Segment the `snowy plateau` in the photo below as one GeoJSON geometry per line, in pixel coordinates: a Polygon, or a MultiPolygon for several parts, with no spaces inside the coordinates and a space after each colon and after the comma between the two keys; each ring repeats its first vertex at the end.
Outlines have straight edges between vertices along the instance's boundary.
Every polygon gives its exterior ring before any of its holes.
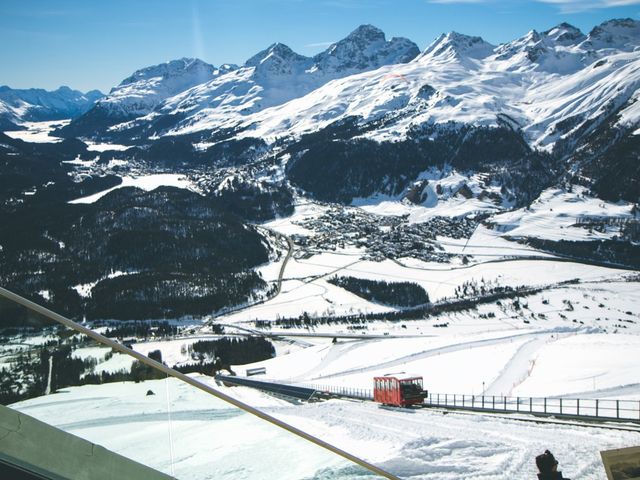
{"type": "MultiPolygon", "coordinates": [[[[610,20],[585,33],[566,23],[499,45],[454,32],[441,35],[423,50],[406,38],[388,38],[378,28],[366,24],[311,58],[276,42],[240,65],[212,66],[199,59],[180,59],[138,70],[107,93],[0,89],[0,284],[219,390],[405,479],[535,479],[535,456],[550,448],[568,478],[604,479],[600,451],[640,444],[640,21],[610,20]],[[222,359],[240,378],[264,367],[260,380],[314,388],[371,390],[374,376],[403,372],[420,375],[432,395],[497,402],[505,398],[544,399],[549,405],[623,407],[623,422],[593,422],[510,413],[384,407],[368,400],[332,398],[312,403],[278,397],[246,387],[225,385],[210,377],[212,361],[224,350],[232,360],[222,359]]],[[[184,479],[363,478],[369,475],[343,460],[173,378],[143,377],[133,358],[72,334],[22,324],[19,315],[1,304],[0,399],[11,407],[166,473],[184,479]]]]}

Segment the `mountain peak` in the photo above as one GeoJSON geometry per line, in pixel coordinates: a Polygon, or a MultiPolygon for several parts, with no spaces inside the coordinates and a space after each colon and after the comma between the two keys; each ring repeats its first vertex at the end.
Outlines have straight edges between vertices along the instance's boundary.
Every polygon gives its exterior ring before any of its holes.
{"type": "Polygon", "coordinates": [[[541,34],[535,30],[531,30],[522,37],[507,43],[500,45],[497,50],[497,58],[500,60],[506,60],[524,55],[527,62],[533,63],[537,63],[547,52],[553,48],[556,38],[562,37],[567,31],[566,27],[559,26],[551,29],[541,34]]]}
{"type": "Polygon", "coordinates": [[[385,41],[386,39],[384,32],[378,28],[372,25],[368,24],[363,24],[358,27],[354,30],[343,40],[356,39],[363,39],[369,42],[381,41],[385,41]]]}
{"type": "Polygon", "coordinates": [[[94,90],[87,91],[85,94],[86,97],[91,99],[95,99],[96,100],[104,96],[104,95],[101,91],[97,89],[92,89],[94,90]]]}
{"type": "Polygon", "coordinates": [[[619,48],[628,45],[638,45],[640,42],[640,21],[629,18],[623,19],[614,19],[606,21],[592,29],[588,36],[587,40],[594,48],[619,48]]]}
{"type": "Polygon", "coordinates": [[[326,72],[346,72],[350,71],[357,72],[375,69],[384,65],[409,62],[420,53],[416,44],[405,38],[393,38],[387,41],[383,31],[372,25],[361,25],[343,39],[333,44],[326,50],[313,57],[316,69],[326,72]]]}
{"type": "Polygon", "coordinates": [[[269,47],[268,50],[269,53],[278,55],[282,57],[292,57],[298,55],[291,48],[284,44],[279,42],[276,42],[269,47]]]}
{"type": "Polygon", "coordinates": [[[255,55],[245,62],[245,67],[255,67],[256,73],[264,75],[289,75],[298,71],[303,70],[309,66],[311,62],[310,58],[298,54],[285,44],[277,42],[255,55]]]}
{"type": "Polygon", "coordinates": [[[479,59],[484,58],[491,54],[495,47],[478,36],[471,36],[452,31],[446,34],[442,34],[433,42],[429,45],[421,55],[421,58],[432,58],[451,59],[470,58],[479,59]]]}
{"type": "Polygon", "coordinates": [[[215,69],[213,66],[197,58],[182,58],[143,68],[136,71],[120,83],[121,86],[150,79],[156,77],[160,77],[167,78],[177,76],[189,76],[195,74],[199,76],[204,81],[215,69]]]}
{"type": "Polygon", "coordinates": [[[544,32],[543,35],[558,44],[574,44],[580,41],[584,40],[585,36],[580,29],[577,28],[568,23],[564,22],[544,32]]]}
{"type": "Polygon", "coordinates": [[[598,33],[603,32],[610,32],[624,30],[637,30],[640,26],[640,21],[635,20],[631,18],[624,18],[622,19],[613,19],[605,21],[599,25],[593,28],[590,34],[598,33]]]}
{"type": "Polygon", "coordinates": [[[147,67],[136,71],[111,90],[108,95],[98,101],[96,107],[106,116],[114,118],[129,118],[133,116],[145,115],[166,99],[196,85],[201,84],[213,78],[217,70],[214,66],[196,58],[181,58],[163,63],[147,67]]]}

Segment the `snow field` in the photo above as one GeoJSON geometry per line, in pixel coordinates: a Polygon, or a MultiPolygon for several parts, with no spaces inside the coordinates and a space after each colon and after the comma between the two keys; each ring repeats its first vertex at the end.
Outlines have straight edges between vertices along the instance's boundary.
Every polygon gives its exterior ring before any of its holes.
{"type": "Polygon", "coordinates": [[[394,409],[386,409],[375,404],[334,400],[318,404],[307,405],[296,415],[286,415],[286,420],[314,431],[314,424],[308,422],[309,418],[321,420],[330,427],[328,431],[336,445],[351,451],[366,451],[365,458],[375,458],[377,465],[404,479],[443,479],[447,480],[468,479],[525,479],[536,478],[535,456],[549,448],[559,460],[561,470],[572,478],[604,479],[604,470],[600,461],[599,450],[637,444],[638,433],[609,431],[603,429],[516,422],[509,420],[487,416],[450,413],[445,415],[427,410],[414,411],[410,413],[394,409]]]}
{"type": "Polygon", "coordinates": [[[397,216],[408,215],[408,223],[419,223],[427,221],[435,216],[456,217],[464,217],[479,212],[496,212],[509,205],[496,205],[492,200],[484,200],[474,197],[468,199],[458,193],[459,189],[466,185],[474,194],[478,195],[482,192],[488,192],[501,193],[498,187],[486,185],[482,175],[466,175],[459,172],[450,167],[446,167],[441,170],[435,169],[430,169],[418,175],[415,181],[424,180],[430,181],[424,188],[422,193],[426,196],[426,200],[418,205],[407,201],[402,201],[405,192],[395,196],[378,194],[365,198],[354,198],[351,204],[369,213],[387,216],[397,216]],[[436,184],[443,190],[439,196],[436,192],[436,184]]]}
{"type": "Polygon", "coordinates": [[[543,346],[537,353],[534,366],[526,379],[513,392],[521,396],[530,395],[533,391],[538,396],[552,396],[572,394],[576,396],[593,398],[640,399],[640,338],[636,335],[620,335],[595,334],[591,335],[575,335],[543,346]]]}
{"type": "MultiPolygon", "coordinates": [[[[345,460],[237,409],[191,386],[173,379],[148,381],[137,384],[128,382],[68,388],[55,394],[14,404],[13,408],[135,460],[177,477],[187,479],[236,479],[240,478],[295,479],[310,477],[318,470],[343,467],[348,464],[345,460]],[[155,395],[146,395],[150,389],[155,395]]],[[[242,389],[233,392],[256,407],[288,407],[287,402],[277,400],[250,389],[242,389]]],[[[197,377],[204,382],[213,382],[209,378],[197,377]]]]}
{"type": "Polygon", "coordinates": [[[50,133],[57,128],[64,126],[70,123],[70,120],[54,120],[56,121],[33,122],[25,122],[20,125],[26,127],[26,130],[13,131],[3,132],[8,136],[12,138],[22,140],[26,142],[37,143],[55,143],[60,142],[64,139],[51,136],[50,133]]]}
{"type": "Polygon", "coordinates": [[[125,187],[133,187],[142,189],[146,191],[150,191],[162,186],[171,186],[184,189],[195,190],[195,186],[188,178],[181,174],[149,174],[151,175],[133,176],[128,176],[122,177],[122,182],[116,186],[88,196],[72,200],[68,203],[75,204],[88,204],[93,203],[114,190],[125,187]]]}
{"type": "Polygon", "coordinates": [[[544,331],[507,331],[461,336],[445,336],[425,338],[393,338],[381,340],[340,341],[336,344],[320,345],[299,351],[287,357],[276,358],[250,365],[266,367],[267,377],[285,382],[372,389],[372,377],[391,373],[408,372],[424,376],[425,388],[432,392],[439,393],[481,394],[484,386],[487,395],[510,395],[515,386],[530,374],[530,360],[536,357],[544,344],[555,341],[567,334],[560,329],[544,331]]]}
{"type": "MultiPolygon", "coordinates": [[[[14,408],[136,460],[168,473],[173,472],[177,478],[272,479],[325,478],[319,472],[344,467],[347,463],[337,457],[302,441],[193,388],[172,379],[130,383],[122,383],[68,388],[58,393],[14,404],[14,408]],[[148,390],[156,395],[146,396],[148,390]]],[[[291,404],[242,387],[230,388],[216,387],[275,416],[406,479],[528,479],[535,475],[534,457],[546,448],[551,449],[559,460],[563,471],[574,478],[599,479],[604,475],[599,458],[600,450],[637,444],[638,433],[552,424],[526,423],[490,416],[451,413],[447,415],[430,410],[408,411],[384,408],[372,403],[334,400],[315,404],[291,404]]],[[[329,478],[350,478],[355,472],[350,468],[343,476],[335,473],[329,478]]],[[[212,380],[197,376],[199,380],[207,382],[212,380]]]]}
{"type": "Polygon", "coordinates": [[[588,196],[585,189],[581,187],[575,187],[573,192],[567,192],[561,189],[553,188],[544,191],[537,200],[532,203],[530,207],[496,215],[492,220],[497,226],[497,230],[503,234],[516,238],[529,237],[541,238],[558,241],[563,240],[579,241],[609,239],[616,235],[620,235],[620,227],[613,224],[603,233],[576,226],[580,220],[628,220],[633,218],[632,209],[634,205],[624,202],[610,202],[588,196]]]}
{"type": "MultiPolygon", "coordinates": [[[[466,282],[474,282],[488,286],[542,286],[578,279],[582,281],[613,279],[620,277],[626,271],[561,261],[513,260],[483,263],[455,268],[437,263],[430,264],[413,259],[402,259],[398,262],[388,260],[377,262],[360,260],[359,253],[346,251],[339,253],[322,253],[306,259],[290,258],[284,273],[284,279],[280,295],[264,303],[222,317],[223,322],[259,320],[274,320],[280,317],[297,317],[306,312],[311,315],[340,314],[394,311],[393,307],[372,303],[345,290],[330,284],[326,280],[334,276],[350,276],[366,279],[417,283],[425,289],[432,301],[455,297],[455,290],[466,282]]],[[[275,269],[265,268],[271,278],[276,277],[275,269]]]]}
{"type": "Polygon", "coordinates": [[[131,147],[126,145],[105,143],[98,143],[87,141],[84,142],[88,145],[87,151],[92,151],[100,152],[109,151],[124,151],[131,147]]]}

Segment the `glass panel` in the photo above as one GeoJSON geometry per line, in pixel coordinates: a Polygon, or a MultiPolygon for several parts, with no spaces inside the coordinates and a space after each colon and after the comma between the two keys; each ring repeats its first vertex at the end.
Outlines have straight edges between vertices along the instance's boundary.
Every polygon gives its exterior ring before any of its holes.
{"type": "MultiPolygon", "coordinates": [[[[176,378],[171,377],[88,337],[0,297],[0,402],[4,405],[179,479],[324,479],[381,478],[357,464],[265,421],[176,378]]],[[[283,412],[296,407],[291,402],[244,388],[218,385],[213,377],[200,373],[189,373],[190,377],[243,400],[251,400],[255,406],[269,412],[283,412]]],[[[149,358],[162,361],[157,349],[148,351],[149,358]]],[[[170,349],[162,348],[164,356],[171,355],[170,349]]],[[[108,326],[97,329],[107,334],[108,326]]]]}

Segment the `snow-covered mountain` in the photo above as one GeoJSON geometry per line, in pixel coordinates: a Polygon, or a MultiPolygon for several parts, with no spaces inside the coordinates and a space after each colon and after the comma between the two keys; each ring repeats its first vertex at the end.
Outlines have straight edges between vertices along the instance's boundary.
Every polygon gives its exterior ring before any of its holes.
{"type": "Polygon", "coordinates": [[[148,113],[165,99],[196,85],[207,81],[214,77],[235,69],[233,65],[224,65],[217,68],[198,59],[183,58],[142,69],[135,72],[110,91],[108,95],[97,104],[96,108],[103,109],[115,117],[122,115],[123,117],[143,115],[148,113]]]}
{"type": "MultiPolygon", "coordinates": [[[[269,154],[271,146],[287,146],[287,174],[296,185],[327,200],[349,201],[353,198],[377,194],[398,195],[425,170],[446,165],[488,173],[504,195],[496,202],[526,204],[554,181],[584,182],[608,199],[638,200],[638,169],[640,58],[640,22],[630,19],[606,21],[587,34],[565,22],[543,32],[532,31],[498,47],[479,38],[453,32],[439,36],[421,53],[411,41],[397,37],[388,41],[379,29],[366,24],[313,58],[300,55],[278,42],[249,59],[242,67],[202,68],[211,75],[208,80],[185,72],[188,82],[174,81],[174,75],[153,67],[133,74],[92,110],[63,129],[68,134],[148,144],[160,139],[175,148],[183,162],[192,157],[237,164],[269,154]],[[612,170],[629,172],[620,183],[607,180],[612,170]],[[96,117],[98,111],[109,111],[108,116],[96,117]],[[126,115],[110,115],[124,109],[126,115]]],[[[182,62],[180,72],[190,63],[182,62]]],[[[155,151],[168,151],[165,145],[155,151]]]]}
{"type": "MultiPolygon", "coordinates": [[[[110,127],[111,132],[134,132],[134,136],[140,136],[139,129],[144,128],[144,136],[158,135],[176,129],[182,132],[203,128],[202,122],[217,128],[235,125],[251,114],[305,95],[332,80],[360,72],[374,70],[384,65],[408,62],[419,54],[419,48],[412,42],[403,38],[386,39],[382,31],[370,25],[363,25],[315,57],[307,57],[297,54],[284,44],[276,43],[250,58],[242,67],[224,66],[218,69],[197,60],[188,63],[185,59],[164,65],[177,65],[182,68],[157,66],[139,71],[111,91],[85,118],[81,118],[68,127],[67,132],[79,133],[77,126],[92,124],[87,121],[99,111],[113,120],[97,127],[110,127]],[[200,65],[195,73],[192,64],[200,65]]],[[[84,128],[81,134],[90,136],[102,132],[84,128]]]]}
{"type": "MultiPolygon", "coordinates": [[[[419,173],[418,164],[425,168],[449,162],[460,168],[484,169],[491,158],[494,171],[510,169],[532,153],[555,164],[555,176],[588,182],[607,198],[638,199],[638,139],[640,112],[637,101],[640,82],[640,22],[629,19],[607,21],[586,35],[568,24],[562,24],[543,33],[532,31],[520,39],[495,47],[477,37],[471,37],[453,32],[439,37],[410,63],[382,67],[377,70],[332,81],[305,96],[251,115],[236,127],[240,137],[253,137],[271,141],[288,137],[294,143],[304,135],[314,134],[320,143],[320,132],[326,131],[343,142],[340,153],[319,144],[309,150],[309,139],[304,141],[307,152],[300,155],[317,163],[317,168],[303,169],[308,180],[333,171],[322,158],[342,158],[343,169],[328,182],[332,185],[348,177],[367,183],[372,181],[372,162],[362,161],[361,168],[346,175],[346,170],[353,168],[365,138],[384,146],[365,155],[381,156],[378,172],[381,176],[384,164],[398,166],[397,159],[418,158],[414,170],[398,172],[395,180],[388,173],[366,189],[346,187],[336,198],[369,195],[376,191],[386,194],[397,194],[403,178],[419,173]],[[626,172],[618,182],[609,182],[612,170],[626,172]],[[419,151],[414,151],[411,142],[423,142],[419,151]]],[[[215,120],[203,118],[182,133],[215,129],[215,120]]],[[[527,161],[509,174],[512,179],[533,174],[527,161]]],[[[544,172],[553,170],[549,164],[539,169],[541,186],[552,180],[544,172]]],[[[519,199],[526,202],[540,192],[530,192],[519,199]]],[[[292,163],[290,173],[301,172],[301,164],[292,163]]]]}
{"type": "Polygon", "coordinates": [[[387,41],[383,32],[379,29],[371,25],[361,25],[344,39],[331,45],[328,49],[320,53],[313,58],[315,68],[325,73],[339,72],[348,74],[370,70],[385,65],[409,62],[419,54],[418,46],[406,38],[393,38],[387,41]]]}
{"type": "Polygon", "coordinates": [[[235,65],[224,65],[217,68],[198,59],[184,58],[144,68],[135,72],[115,87],[90,110],[84,115],[73,122],[64,131],[67,136],[89,136],[94,132],[98,132],[111,126],[149,113],[164,100],[189,88],[235,69],[235,65]]]}
{"type": "MultiPolygon", "coordinates": [[[[365,75],[356,75],[332,82],[305,96],[247,119],[246,126],[252,125],[253,130],[244,133],[263,137],[301,134],[320,129],[333,122],[350,117],[358,117],[363,124],[385,117],[393,117],[366,135],[381,140],[404,138],[409,131],[424,124],[472,124],[478,126],[499,126],[507,117],[515,128],[522,129],[528,144],[540,148],[549,149],[588,122],[592,125],[604,119],[603,113],[608,109],[625,105],[631,100],[640,82],[640,21],[608,21],[597,27],[587,37],[574,27],[564,23],[544,33],[532,31],[520,39],[495,47],[477,37],[470,37],[453,32],[439,37],[416,58],[407,64],[387,66],[365,75]]],[[[638,119],[626,114],[625,123],[634,124],[638,119]]]]}
{"type": "Polygon", "coordinates": [[[54,91],[47,91],[43,89],[13,89],[7,86],[0,86],[0,123],[5,131],[11,129],[11,125],[16,126],[23,121],[40,121],[64,119],[77,117],[88,111],[103,94],[96,90],[85,93],[63,86],[54,91]]]}

